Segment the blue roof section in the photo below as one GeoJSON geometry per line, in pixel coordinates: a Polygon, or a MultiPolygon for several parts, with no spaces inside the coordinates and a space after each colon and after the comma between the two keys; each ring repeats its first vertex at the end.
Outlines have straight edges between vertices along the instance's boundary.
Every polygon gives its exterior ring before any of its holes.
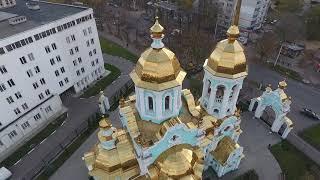
{"type": "MultiPolygon", "coordinates": [[[[4,20],[0,22],[0,39],[2,39],[27,30],[40,26],[65,17],[70,16],[85,10],[89,8],[85,7],[81,7],[69,5],[52,3],[43,1],[37,1],[40,7],[40,10],[32,10],[27,7],[26,3],[31,1],[21,0],[16,0],[16,6],[4,9],[0,9],[0,16],[2,12],[8,13],[15,14],[19,16],[27,16],[27,21],[20,24],[14,25],[9,24],[8,20],[4,20]]],[[[6,18],[1,18],[4,19],[6,18]]]]}

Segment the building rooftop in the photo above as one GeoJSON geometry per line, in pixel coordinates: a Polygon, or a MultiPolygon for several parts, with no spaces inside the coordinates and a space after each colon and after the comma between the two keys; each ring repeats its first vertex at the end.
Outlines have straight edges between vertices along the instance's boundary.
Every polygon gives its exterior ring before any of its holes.
{"type": "Polygon", "coordinates": [[[16,0],[16,6],[0,10],[0,27],[1,31],[0,34],[0,38],[3,39],[11,36],[37,27],[63,18],[78,13],[89,8],[83,7],[68,5],[52,3],[44,1],[36,1],[16,0]],[[28,20],[19,24],[14,25],[10,25],[8,19],[18,16],[25,16],[28,20]],[[32,3],[34,6],[39,5],[40,9],[34,10],[36,9],[29,9],[26,3],[32,3]]]}

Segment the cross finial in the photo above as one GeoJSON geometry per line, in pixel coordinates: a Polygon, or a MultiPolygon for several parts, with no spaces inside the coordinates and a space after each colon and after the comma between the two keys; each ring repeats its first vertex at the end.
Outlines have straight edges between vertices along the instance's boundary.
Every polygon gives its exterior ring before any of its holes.
{"type": "Polygon", "coordinates": [[[233,25],[238,26],[239,24],[240,14],[241,8],[242,0],[237,0],[236,10],[235,13],[233,21],[233,25]]]}

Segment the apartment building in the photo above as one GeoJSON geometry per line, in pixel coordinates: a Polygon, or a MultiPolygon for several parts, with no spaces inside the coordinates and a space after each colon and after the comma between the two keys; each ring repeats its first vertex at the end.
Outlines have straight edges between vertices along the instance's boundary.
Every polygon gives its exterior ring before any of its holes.
{"type": "Polygon", "coordinates": [[[0,9],[0,112],[0,159],[6,156],[10,150],[17,146],[32,134],[40,128],[62,113],[63,107],[60,97],[62,93],[71,91],[78,92],[88,87],[89,84],[105,75],[104,64],[92,8],[58,4],[41,1],[29,1],[17,0],[15,6],[3,9],[0,9]]]}

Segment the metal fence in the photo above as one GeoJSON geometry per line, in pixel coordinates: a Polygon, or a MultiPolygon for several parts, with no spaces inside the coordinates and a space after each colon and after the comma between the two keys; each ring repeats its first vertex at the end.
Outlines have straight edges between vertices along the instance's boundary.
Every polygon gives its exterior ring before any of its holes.
{"type": "MultiPolygon", "coordinates": [[[[44,173],[49,176],[52,175],[57,168],[52,166],[52,162],[61,154],[67,151],[67,147],[71,145],[78,137],[84,133],[93,132],[87,130],[90,128],[97,127],[93,125],[98,122],[100,118],[99,112],[97,107],[97,111],[93,113],[87,117],[83,118],[81,123],[75,128],[67,127],[63,128],[70,128],[70,130],[66,131],[65,130],[66,134],[64,134],[63,138],[59,137],[54,137],[58,143],[54,144],[50,144],[50,149],[47,153],[38,155],[42,158],[36,160],[32,163],[33,168],[25,173],[22,177],[18,177],[24,180],[28,180],[38,178],[39,174],[44,173]]],[[[126,97],[132,93],[134,89],[134,83],[130,80],[121,87],[121,88],[112,95],[109,101],[112,111],[118,107],[119,101],[122,97],[126,97]]],[[[28,158],[27,154],[24,158],[28,158]]]]}

